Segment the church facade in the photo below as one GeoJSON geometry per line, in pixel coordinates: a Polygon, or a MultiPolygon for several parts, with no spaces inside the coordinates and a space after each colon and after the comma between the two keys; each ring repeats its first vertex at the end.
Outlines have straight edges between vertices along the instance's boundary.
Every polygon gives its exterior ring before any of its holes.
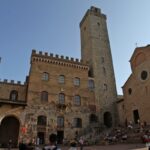
{"type": "Polygon", "coordinates": [[[0,82],[0,138],[0,145],[4,147],[11,138],[14,145],[17,145],[18,141],[23,139],[27,142],[35,140],[40,144],[47,143],[49,134],[53,132],[58,134],[58,142],[61,143],[63,139],[70,139],[84,135],[91,131],[96,132],[103,126],[110,128],[116,124],[117,114],[116,102],[117,98],[116,86],[113,65],[110,46],[106,21],[106,15],[103,14],[99,8],[91,7],[86,13],[80,23],[81,41],[81,60],[57,55],[49,54],[46,52],[32,50],[30,61],[30,69],[24,85],[19,82],[15,83],[13,80],[9,81],[5,80],[0,82]]]}
{"type": "Polygon", "coordinates": [[[124,101],[122,101],[122,103],[124,106],[124,120],[126,120],[126,122],[131,122],[134,124],[138,124],[139,122],[146,125],[150,123],[149,112],[150,108],[150,104],[149,100],[150,96],[149,94],[150,88],[149,90],[150,80],[149,82],[150,62],[149,58],[150,56],[150,45],[146,45],[148,46],[141,47],[137,47],[134,51],[130,60],[130,63],[132,72],[131,74],[125,83],[123,87],[124,101]]]}

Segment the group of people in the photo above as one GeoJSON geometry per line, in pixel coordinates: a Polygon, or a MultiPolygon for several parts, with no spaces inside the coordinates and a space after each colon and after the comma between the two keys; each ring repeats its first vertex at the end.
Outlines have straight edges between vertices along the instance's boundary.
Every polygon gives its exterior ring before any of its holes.
{"type": "MultiPolygon", "coordinates": [[[[33,145],[29,144],[28,145],[24,144],[24,143],[23,141],[19,143],[19,150],[61,150],[61,149],[57,144],[57,135],[53,133],[51,135],[50,133],[49,140],[49,144],[43,147],[44,148],[35,147],[33,145]]],[[[78,140],[80,141],[75,140],[75,139],[70,141],[70,146],[69,150],[77,150],[77,147],[79,143],[80,149],[81,150],[83,150],[83,146],[84,142],[82,137],[78,140]]]]}
{"type": "Polygon", "coordinates": [[[19,143],[19,150],[61,150],[57,145],[57,135],[52,133],[51,135],[50,133],[49,140],[49,144],[43,147],[44,148],[40,148],[37,146],[38,147],[33,147],[35,146],[29,143],[27,146],[23,141],[19,143]]]}
{"type": "Polygon", "coordinates": [[[80,149],[81,150],[83,150],[84,141],[82,137],[79,139],[79,141],[75,139],[71,140],[70,142],[70,146],[69,150],[77,150],[77,146],[79,143],[80,149]]]}
{"type": "Polygon", "coordinates": [[[23,140],[19,142],[19,150],[34,150],[34,144],[30,142],[31,143],[26,144],[23,140]]]}

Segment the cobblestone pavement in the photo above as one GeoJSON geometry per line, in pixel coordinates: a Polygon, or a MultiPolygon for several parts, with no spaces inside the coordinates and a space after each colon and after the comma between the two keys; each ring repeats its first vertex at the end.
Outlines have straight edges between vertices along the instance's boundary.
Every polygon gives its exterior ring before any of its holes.
{"type": "MultiPolygon", "coordinates": [[[[83,148],[83,150],[147,150],[149,149],[144,146],[146,145],[140,144],[119,144],[117,145],[113,145],[99,146],[88,146],[83,148]]],[[[67,150],[70,148],[68,147],[61,147],[61,150],[67,150]]],[[[7,149],[6,149],[0,148],[0,150],[9,150],[7,149]]],[[[13,150],[19,150],[17,149],[10,149],[13,150]]],[[[77,150],[80,150],[79,146],[77,150]]]]}

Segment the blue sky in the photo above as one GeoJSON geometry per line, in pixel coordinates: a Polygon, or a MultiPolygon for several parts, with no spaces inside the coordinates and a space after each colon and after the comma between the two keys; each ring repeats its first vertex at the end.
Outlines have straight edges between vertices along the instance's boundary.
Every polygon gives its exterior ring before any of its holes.
{"type": "Polygon", "coordinates": [[[107,23],[112,53],[113,60],[118,94],[122,94],[122,90],[121,88],[131,73],[129,61],[132,54],[136,46],[144,46],[150,43],[150,8],[149,10],[150,0],[0,0],[0,56],[2,59],[0,65],[0,80],[6,79],[25,82],[25,76],[29,74],[30,57],[32,49],[76,58],[80,58],[80,35],[79,24],[86,11],[92,6],[100,7],[103,13],[107,15],[107,23]]]}

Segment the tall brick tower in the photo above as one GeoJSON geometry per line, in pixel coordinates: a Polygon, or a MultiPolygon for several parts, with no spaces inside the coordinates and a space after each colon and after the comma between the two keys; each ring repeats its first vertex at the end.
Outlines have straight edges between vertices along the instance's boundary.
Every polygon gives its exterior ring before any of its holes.
{"type": "Polygon", "coordinates": [[[95,86],[95,91],[94,89],[97,105],[99,118],[101,123],[103,123],[108,127],[110,127],[115,124],[116,120],[116,108],[115,106],[117,98],[116,86],[114,72],[112,58],[109,39],[108,34],[106,20],[106,15],[102,14],[100,9],[92,6],[86,13],[81,22],[80,21],[81,42],[81,57],[84,61],[88,61],[90,66],[89,75],[89,76],[94,78],[95,86]]]}

